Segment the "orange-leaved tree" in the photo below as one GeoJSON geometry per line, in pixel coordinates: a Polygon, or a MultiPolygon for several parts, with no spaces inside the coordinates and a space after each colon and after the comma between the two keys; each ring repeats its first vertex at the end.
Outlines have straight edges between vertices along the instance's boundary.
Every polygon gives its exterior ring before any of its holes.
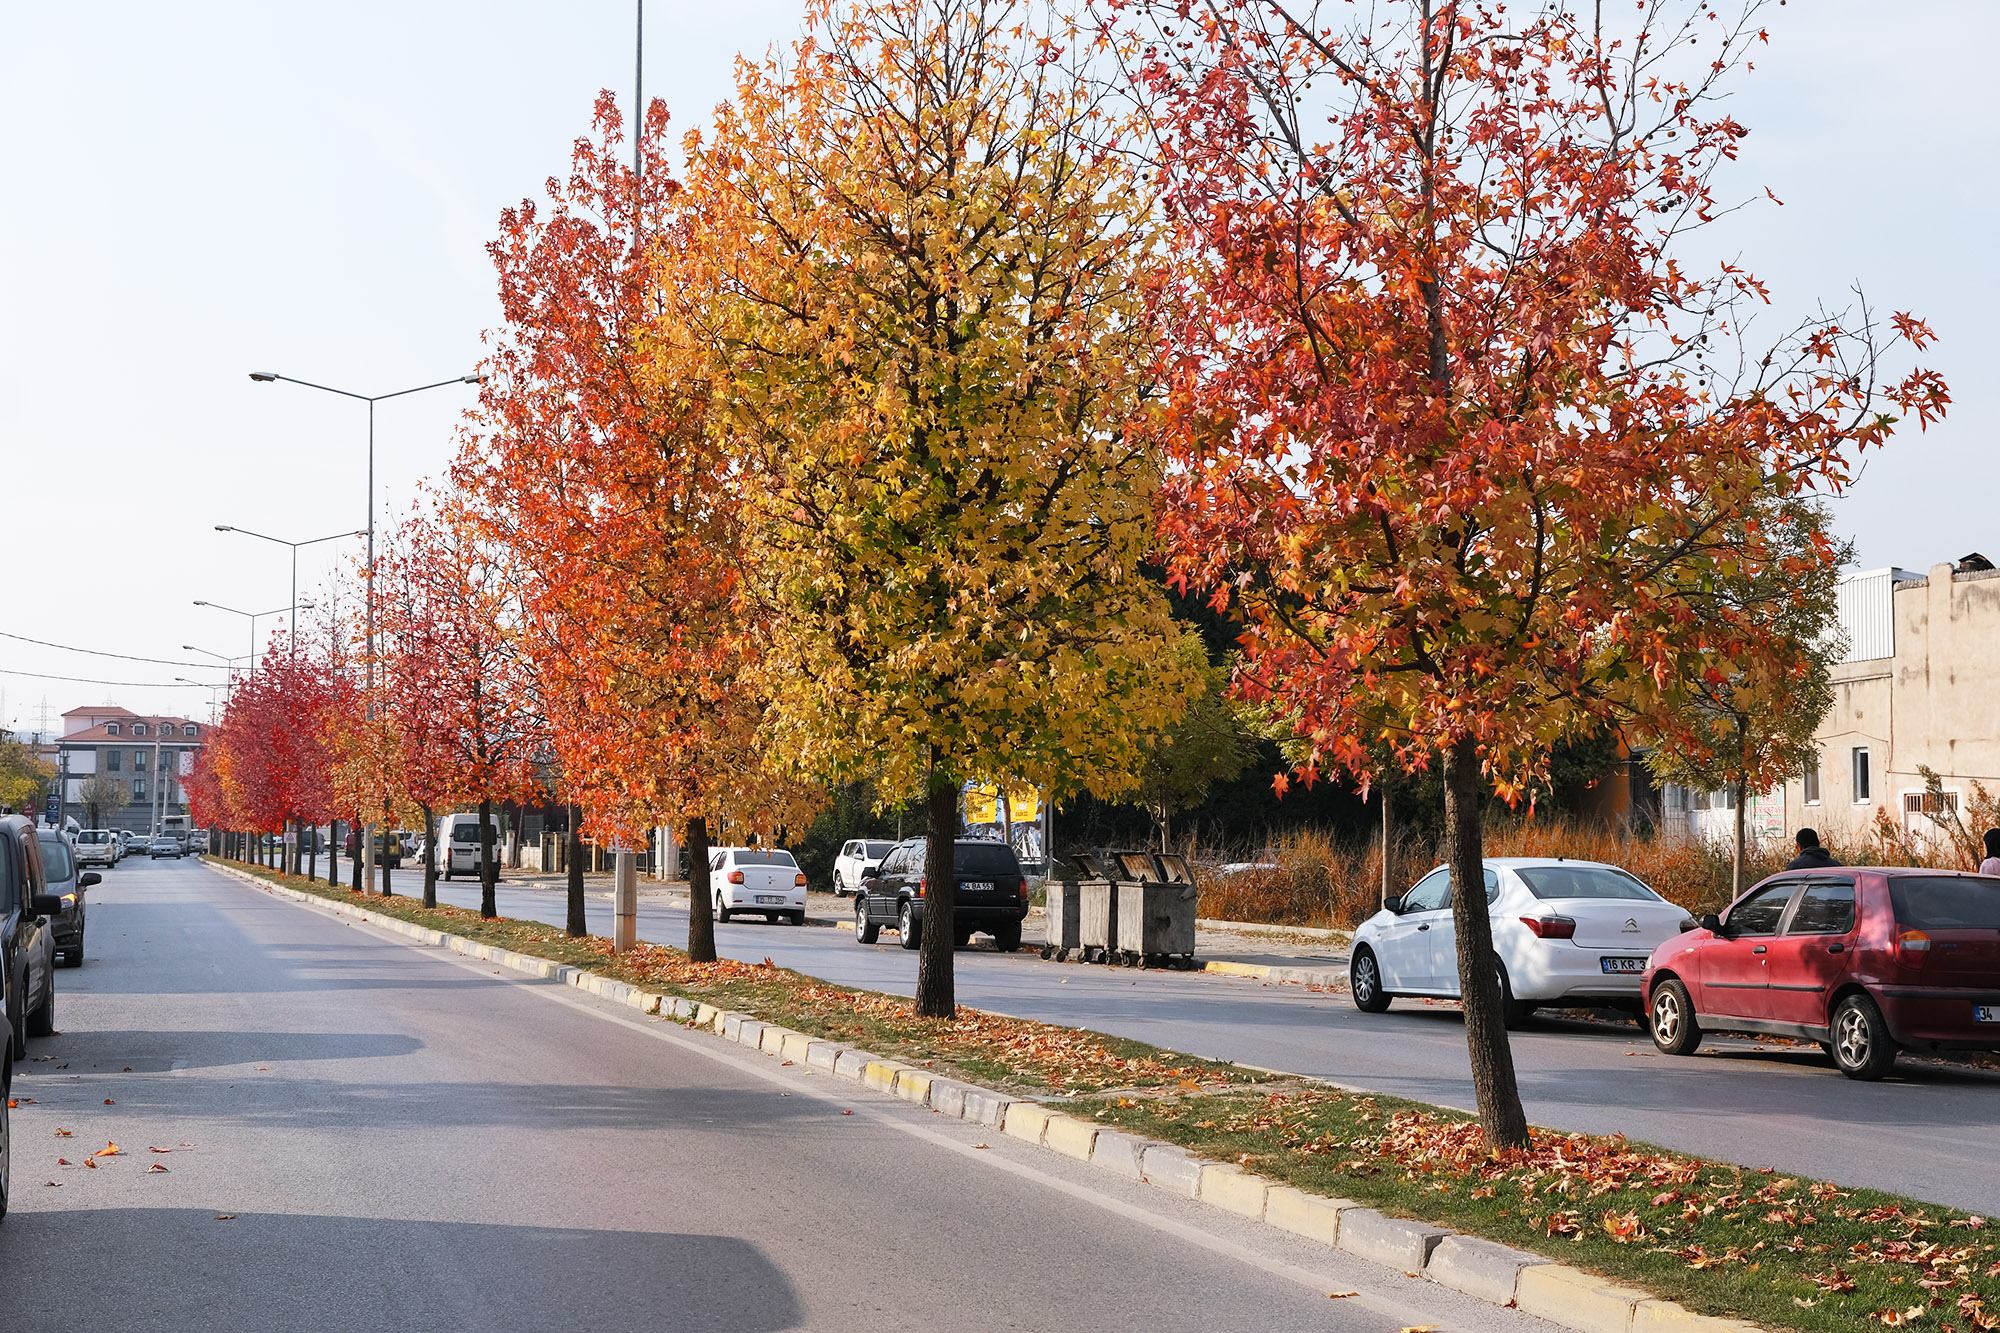
{"type": "Polygon", "coordinates": [[[922,798],[927,812],[926,894],[908,922],[921,936],[916,1012],[952,1015],[957,793],[972,778],[1105,795],[1133,785],[1148,740],[1176,718],[1192,677],[1172,650],[1177,637],[1163,593],[1138,570],[1150,543],[1158,458],[1127,426],[1139,411],[1149,349],[1138,277],[1146,258],[1148,201],[1083,69],[1089,57],[1040,6],[997,0],[892,0],[838,7],[822,0],[787,63],[739,64],[736,105],[718,110],[712,142],[690,145],[689,193],[698,203],[700,252],[722,294],[716,325],[732,422],[757,448],[770,479],[752,542],[776,632],[769,670],[775,757],[814,777],[868,776],[888,799],[922,798]]]}
{"type": "MultiPolygon", "coordinates": [[[[546,743],[531,676],[522,653],[521,572],[508,549],[486,538],[461,495],[448,493],[401,521],[377,562],[377,610],[390,632],[378,636],[376,713],[381,725],[393,727],[398,771],[383,787],[430,811],[446,804],[477,804],[480,820],[482,917],[497,916],[494,804],[525,798],[536,790],[534,762],[546,743]]],[[[426,892],[434,899],[433,861],[427,861],[426,892]]],[[[426,827],[426,842],[436,842],[436,830],[426,827]]]]}
{"type": "MultiPolygon", "coordinates": [[[[645,171],[636,175],[622,157],[620,113],[608,92],[597,101],[593,136],[577,141],[568,182],[551,181],[546,208],[528,200],[503,212],[500,237],[491,246],[506,323],[491,338],[479,416],[456,466],[460,484],[480,497],[479,519],[521,568],[528,615],[518,646],[548,701],[550,739],[566,793],[583,805],[593,832],[631,844],[662,822],[682,832],[689,851],[691,899],[688,952],[697,961],[715,960],[707,840],[722,822],[758,830],[804,827],[819,789],[785,778],[765,764],[759,732],[767,703],[747,670],[761,660],[763,620],[747,602],[742,514],[746,482],[743,453],[714,422],[710,354],[690,333],[689,317],[710,303],[688,252],[707,239],[690,231],[665,155],[666,110],[653,102],[641,145],[645,171]]],[[[581,879],[572,873],[571,931],[582,932],[581,879]]]]}
{"type": "MultiPolygon", "coordinates": [[[[1177,460],[1163,505],[1162,536],[1175,577],[1233,610],[1247,626],[1239,690],[1290,720],[1304,777],[1341,769],[1369,777],[1377,744],[1410,769],[1442,765],[1451,869],[1458,886],[1482,883],[1481,788],[1518,798],[1557,739],[1642,714],[1664,727],[1689,679],[1740,670],[1773,649],[1758,621],[1696,594],[1730,570],[1778,558],[1731,531],[1732,519],[1760,498],[1839,489],[1858,450],[1882,442],[1898,414],[1933,420],[1948,400],[1933,373],[1886,374],[1880,355],[1897,340],[1922,348],[1929,330],[1904,314],[1881,327],[1867,309],[1810,319],[1754,350],[1744,321],[1766,301],[1763,287],[1734,265],[1701,266],[1679,254],[1686,234],[1721,215],[1710,182],[1747,132],[1715,103],[1761,31],[1690,0],[1615,10],[1564,0],[1518,8],[1430,0],[1363,6],[1254,0],[1222,7],[1130,0],[1119,20],[1141,41],[1130,86],[1151,120],[1174,257],[1161,276],[1163,429],[1177,460]]],[[[1451,914],[1473,1080],[1489,1143],[1518,1146],[1527,1134],[1504,1027],[1506,977],[1497,969],[1483,894],[1459,892],[1451,914]]]]}

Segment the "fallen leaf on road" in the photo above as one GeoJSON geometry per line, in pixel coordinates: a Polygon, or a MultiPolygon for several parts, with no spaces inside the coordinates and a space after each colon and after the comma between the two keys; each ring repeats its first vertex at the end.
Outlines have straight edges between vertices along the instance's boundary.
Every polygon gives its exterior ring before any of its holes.
{"type": "Polygon", "coordinates": [[[128,1066],[123,1068],[123,1072],[133,1072],[133,1068],[128,1066]]]}
{"type": "Polygon", "coordinates": [[[164,1154],[171,1152],[172,1149],[153,1146],[149,1146],[148,1152],[164,1154]]]}
{"type": "Polygon", "coordinates": [[[165,1173],[169,1170],[162,1164],[152,1164],[147,1169],[147,1173],[165,1173]]]}
{"type": "Polygon", "coordinates": [[[51,1181],[45,1181],[45,1187],[61,1187],[61,1182],[51,1181]]]}
{"type": "Polygon", "coordinates": [[[101,1156],[122,1155],[122,1150],[113,1142],[108,1142],[106,1148],[100,1150],[94,1155],[101,1156]]]}
{"type": "Polygon", "coordinates": [[[98,1169],[98,1165],[94,1157],[86,1157],[84,1164],[85,1167],[91,1169],[98,1169]]]}
{"type": "Polygon", "coordinates": [[[216,1215],[215,1220],[221,1221],[226,1220],[235,1220],[236,1216],[233,1214],[221,1213],[216,1215]]]}
{"type": "Polygon", "coordinates": [[[106,1098],[103,1103],[105,1105],[111,1105],[115,1104],[113,1099],[106,1098]]]}
{"type": "Polygon", "coordinates": [[[1437,1333],[1438,1326],[1434,1325],[1423,1325],[1421,1326],[1407,1326],[1400,1330],[1400,1333],[1437,1333]]]}
{"type": "Polygon", "coordinates": [[[1355,1291],[1337,1291],[1328,1293],[1329,1299],[1340,1299],[1352,1297],[1359,1294],[1355,1291]]]}
{"type": "Polygon", "coordinates": [[[68,1160],[59,1158],[56,1165],[64,1166],[72,1165],[68,1160]]]}
{"type": "Polygon", "coordinates": [[[843,1110],[841,1113],[843,1116],[852,1115],[854,1111],[850,1110],[843,1110]]]}
{"type": "Polygon", "coordinates": [[[972,1146],[973,1148],[983,1150],[989,1148],[989,1145],[985,1143],[979,1143],[972,1146]]]}
{"type": "Polygon", "coordinates": [[[55,1137],[68,1137],[72,1136],[72,1132],[64,1128],[57,1128],[54,1132],[55,1137]]]}

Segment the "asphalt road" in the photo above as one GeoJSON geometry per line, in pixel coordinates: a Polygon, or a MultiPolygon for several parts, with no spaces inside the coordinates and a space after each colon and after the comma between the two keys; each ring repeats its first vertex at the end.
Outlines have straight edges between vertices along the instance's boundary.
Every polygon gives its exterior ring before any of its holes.
{"type": "MultiPolygon", "coordinates": [[[[1640,1026],[1541,1020],[1512,1039],[1518,1075],[1529,1116],[1538,1125],[1595,1133],[1618,1133],[1702,1156],[1887,1190],[2000,1216],[2000,1074],[1904,1056],[1892,1077],[1875,1085],[1849,1081],[1815,1048],[1712,1038],[1697,1057],[1678,1060],[1659,1055],[1640,1026]]],[[[1385,1015],[1360,1014],[1346,995],[1220,976],[1044,962],[1031,952],[1002,956],[981,943],[957,955],[958,999],[979,1008],[1115,1033],[1184,1052],[1320,1077],[1355,1087],[1469,1109],[1475,1104],[1456,1006],[1401,1000],[1385,1015]]],[[[759,922],[718,926],[718,949],[726,956],[753,961],[767,958],[817,977],[892,993],[913,994],[917,960],[886,930],[877,946],[858,946],[850,929],[776,927],[759,922]]],[[[503,883],[497,896],[502,914],[562,923],[565,908],[560,892],[512,888],[503,883]]],[[[641,900],[641,938],[684,945],[686,912],[641,900]]],[[[477,884],[439,884],[441,900],[476,908],[477,884]]],[[[587,916],[593,932],[611,933],[609,898],[592,897],[587,916]]],[[[420,892],[420,875],[403,874],[400,886],[420,892]]]]}
{"type": "Polygon", "coordinates": [[[15,1079],[13,1210],[0,1230],[0,1327],[9,1330],[647,1329],[702,1330],[1172,1329],[1529,1330],[1548,1326],[803,1069],[790,1067],[551,983],[531,981],[284,902],[190,862],[122,865],[93,891],[85,967],[60,973],[58,1036],[32,1041],[15,1079]]]}

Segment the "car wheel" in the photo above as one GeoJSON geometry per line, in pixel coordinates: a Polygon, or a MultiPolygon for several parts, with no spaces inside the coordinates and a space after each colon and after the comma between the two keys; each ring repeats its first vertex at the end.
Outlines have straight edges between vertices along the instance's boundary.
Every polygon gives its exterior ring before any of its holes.
{"type": "Polygon", "coordinates": [[[858,943],[872,945],[878,941],[880,927],[868,919],[866,898],[857,895],[855,902],[855,936],[858,943]]]}
{"type": "Polygon", "coordinates": [[[806,923],[806,912],[802,909],[784,914],[793,927],[804,927],[806,923]]]}
{"type": "Polygon", "coordinates": [[[1688,992],[1682,982],[1670,978],[1655,988],[1648,1013],[1648,1029],[1657,1048],[1663,1053],[1678,1056],[1692,1055],[1703,1039],[1688,992]]]}
{"type": "Polygon", "coordinates": [[[1379,964],[1371,949],[1364,946],[1355,952],[1350,964],[1350,988],[1353,1001],[1357,1008],[1366,1013],[1382,1013],[1390,1007],[1392,997],[1383,987],[1379,964]]]}
{"type": "Polygon", "coordinates": [[[51,973],[41,1004],[27,1015],[26,1022],[27,1035],[37,1037],[45,1037],[54,1034],[55,984],[51,973]]]}
{"type": "Polygon", "coordinates": [[[725,906],[725,900],[722,895],[718,893],[715,898],[715,919],[721,923],[729,923],[732,919],[731,911],[725,906]]]}
{"type": "Polygon", "coordinates": [[[900,905],[898,918],[901,947],[907,950],[918,949],[920,942],[920,928],[915,921],[913,907],[910,901],[906,900],[900,905]]]}
{"type": "Polygon", "coordinates": [[[1856,1080],[1871,1081],[1882,1078],[1896,1062],[1897,1049],[1878,1008],[1864,993],[1845,997],[1835,1008],[1832,1025],[1834,1059],[1843,1074],[1856,1080]]]}
{"type": "Polygon", "coordinates": [[[60,952],[59,956],[59,964],[64,967],[75,968],[82,966],[84,955],[84,947],[83,936],[80,934],[72,946],[60,952]]]}
{"type": "Polygon", "coordinates": [[[1506,1030],[1515,1031],[1526,1025],[1536,1011],[1537,1005],[1517,1000],[1514,996],[1504,965],[1496,962],[1496,971],[1501,995],[1503,1024],[1506,1030]]]}
{"type": "Polygon", "coordinates": [[[1014,922],[996,929],[993,934],[996,946],[1003,953],[1015,952],[1021,947],[1022,929],[1021,923],[1014,922]]]}

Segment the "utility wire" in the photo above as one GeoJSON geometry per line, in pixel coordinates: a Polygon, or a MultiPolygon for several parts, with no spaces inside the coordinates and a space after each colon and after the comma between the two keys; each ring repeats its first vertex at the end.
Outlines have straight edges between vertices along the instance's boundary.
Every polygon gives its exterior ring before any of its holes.
{"type": "Polygon", "coordinates": [[[66,682],[116,686],[168,689],[190,688],[209,689],[223,688],[222,686],[190,682],[173,682],[169,683],[111,680],[92,678],[81,678],[0,668],[0,674],[66,682]]]}
{"type": "MultiPolygon", "coordinates": [[[[6,631],[0,631],[1,637],[59,650],[147,663],[184,667],[196,667],[213,670],[218,668],[212,663],[202,663],[145,657],[69,646],[41,640],[6,631]]],[[[36,674],[16,672],[11,674],[36,674]]],[[[49,677],[55,679],[68,679],[61,677],[49,677]]]]}

